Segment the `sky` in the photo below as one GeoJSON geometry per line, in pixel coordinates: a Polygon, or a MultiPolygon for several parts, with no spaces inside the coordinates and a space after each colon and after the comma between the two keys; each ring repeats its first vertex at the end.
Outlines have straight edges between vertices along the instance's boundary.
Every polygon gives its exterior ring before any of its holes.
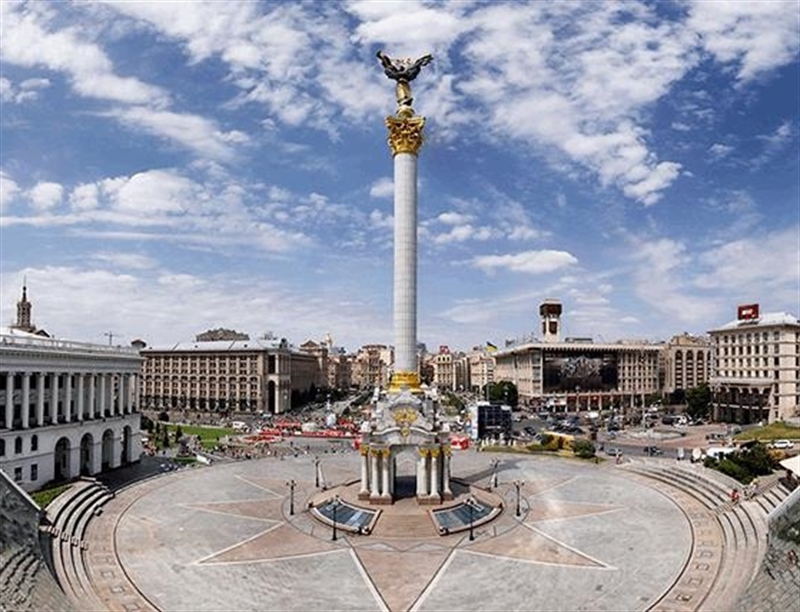
{"type": "Polygon", "coordinates": [[[530,337],[539,330],[538,305],[547,298],[563,302],[562,336],[659,341],[681,333],[702,334],[735,318],[738,304],[760,303],[762,312],[800,313],[800,5],[797,0],[749,2],[425,2],[419,1],[317,2],[17,2],[2,0],[0,18],[0,325],[12,324],[24,281],[33,305],[33,323],[59,338],[98,343],[168,345],[219,327],[286,338],[294,345],[327,337],[350,352],[367,343],[393,344],[393,165],[384,120],[396,110],[394,87],[375,56],[380,49],[393,58],[435,57],[412,83],[415,111],[426,118],[425,141],[418,158],[418,339],[432,351],[445,344],[454,350],[530,337]]]}

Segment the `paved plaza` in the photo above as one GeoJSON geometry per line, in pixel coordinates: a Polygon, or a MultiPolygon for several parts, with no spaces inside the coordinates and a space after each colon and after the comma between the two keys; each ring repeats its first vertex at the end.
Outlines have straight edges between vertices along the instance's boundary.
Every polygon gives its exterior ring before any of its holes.
{"type": "Polygon", "coordinates": [[[598,465],[571,460],[468,451],[454,454],[453,477],[463,484],[457,487],[458,495],[470,494],[470,487],[488,487],[493,459],[499,459],[498,485],[492,492],[503,499],[504,510],[499,519],[475,529],[472,542],[466,532],[439,537],[426,511],[410,498],[383,509],[371,536],[340,532],[333,542],[331,528],[313,519],[306,510],[309,502],[337,494],[355,500],[360,457],[355,453],[324,455],[322,465],[327,491],[315,488],[313,456],[301,455],[283,460],[269,458],[178,472],[143,483],[122,493],[107,509],[105,522],[112,521],[116,555],[131,585],[150,606],[163,610],[625,610],[646,609],[658,603],[682,575],[694,546],[690,520],[670,498],[608,462],[598,465]],[[289,480],[296,480],[294,516],[290,514],[289,480]],[[525,481],[520,490],[520,516],[516,517],[516,480],[525,481]]]}

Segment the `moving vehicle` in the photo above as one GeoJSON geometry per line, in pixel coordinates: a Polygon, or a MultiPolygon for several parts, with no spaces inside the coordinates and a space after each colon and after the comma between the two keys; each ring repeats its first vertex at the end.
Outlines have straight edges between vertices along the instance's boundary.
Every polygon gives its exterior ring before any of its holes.
{"type": "Polygon", "coordinates": [[[773,440],[769,447],[775,449],[790,449],[794,448],[794,443],[790,440],[784,439],[779,440],[773,440]]]}
{"type": "Polygon", "coordinates": [[[645,446],[643,450],[645,454],[651,456],[661,455],[664,453],[663,452],[659,447],[655,446],[645,446]]]}

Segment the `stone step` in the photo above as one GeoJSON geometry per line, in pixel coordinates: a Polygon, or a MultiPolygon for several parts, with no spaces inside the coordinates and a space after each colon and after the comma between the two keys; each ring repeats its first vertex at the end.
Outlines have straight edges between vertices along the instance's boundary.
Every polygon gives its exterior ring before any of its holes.
{"type": "Polygon", "coordinates": [[[421,515],[415,515],[383,513],[379,518],[373,531],[373,534],[378,537],[395,538],[423,538],[434,537],[438,535],[433,523],[427,514],[421,515]]]}

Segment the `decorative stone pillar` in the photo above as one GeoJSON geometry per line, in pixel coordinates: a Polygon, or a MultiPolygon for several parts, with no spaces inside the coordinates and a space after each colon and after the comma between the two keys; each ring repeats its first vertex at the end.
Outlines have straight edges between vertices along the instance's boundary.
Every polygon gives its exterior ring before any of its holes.
{"type": "Polygon", "coordinates": [[[370,455],[371,462],[370,471],[371,480],[370,493],[370,499],[376,499],[380,497],[379,466],[380,449],[370,448],[370,455]]]}
{"type": "Polygon", "coordinates": [[[15,372],[6,372],[6,400],[4,420],[4,425],[6,429],[13,429],[14,401],[14,380],[15,372]]]}
{"type": "Polygon", "coordinates": [[[366,445],[362,445],[360,449],[361,473],[361,482],[358,497],[360,499],[368,499],[370,494],[369,471],[369,447],[366,445]]]}
{"type": "Polygon", "coordinates": [[[439,484],[439,469],[440,451],[437,447],[430,450],[431,457],[430,464],[430,498],[436,502],[440,501],[439,484]]]}
{"type": "Polygon", "coordinates": [[[30,372],[22,373],[21,411],[22,429],[29,429],[30,394],[30,372]]]}
{"type": "Polygon", "coordinates": [[[99,380],[99,392],[97,406],[96,406],[100,417],[105,417],[105,411],[108,394],[107,391],[107,375],[103,374],[96,375],[99,380]]]}
{"type": "Polygon", "coordinates": [[[51,425],[54,425],[58,423],[58,402],[59,380],[59,374],[55,372],[51,374],[50,397],[50,409],[51,425]]]}
{"type": "Polygon", "coordinates": [[[38,372],[37,375],[36,402],[36,423],[38,427],[42,427],[44,424],[45,400],[45,378],[46,374],[43,372],[38,372]]]}
{"type": "Polygon", "coordinates": [[[453,499],[453,494],[450,485],[450,464],[452,452],[449,442],[442,445],[443,465],[443,493],[442,497],[445,502],[453,499]]]}
{"type": "Polygon", "coordinates": [[[382,450],[381,465],[382,480],[381,489],[381,497],[391,499],[389,479],[390,473],[390,469],[389,465],[391,457],[391,450],[388,448],[382,450]]]}
{"type": "Polygon", "coordinates": [[[81,423],[84,419],[85,403],[85,396],[86,392],[84,374],[79,372],[77,375],[77,396],[76,407],[78,419],[81,423]]]}
{"type": "Polygon", "coordinates": [[[71,423],[72,407],[72,373],[66,373],[64,377],[65,378],[64,385],[64,391],[63,395],[64,399],[64,416],[67,423],[71,423]]]}
{"type": "Polygon", "coordinates": [[[419,448],[419,457],[417,465],[417,496],[418,500],[427,496],[428,492],[426,468],[428,450],[423,448],[419,448]]]}

